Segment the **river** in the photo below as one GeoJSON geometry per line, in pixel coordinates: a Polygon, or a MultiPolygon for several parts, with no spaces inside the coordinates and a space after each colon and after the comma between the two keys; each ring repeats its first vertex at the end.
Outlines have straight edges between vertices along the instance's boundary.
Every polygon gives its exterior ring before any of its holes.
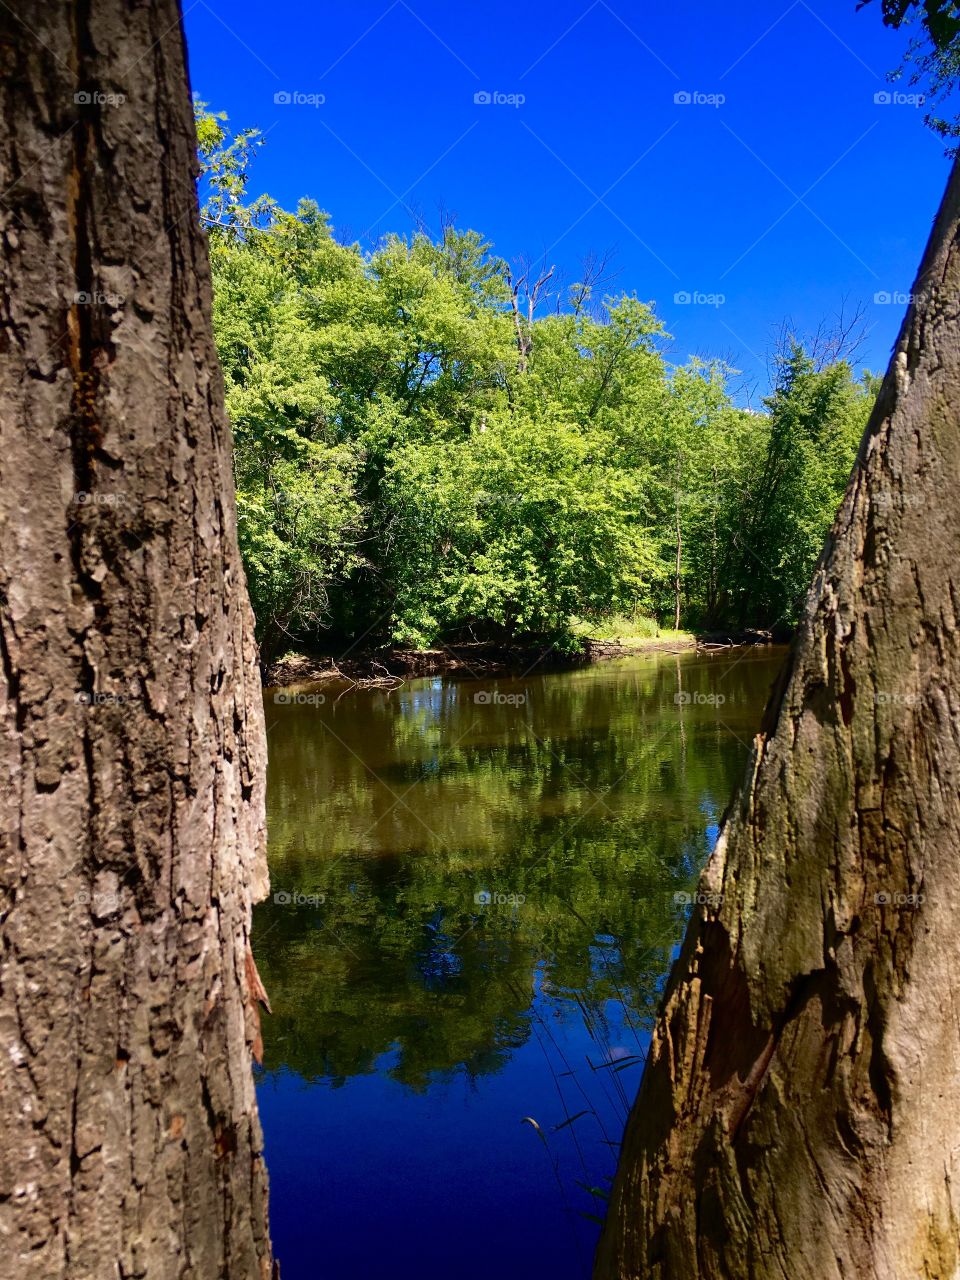
{"type": "Polygon", "coordinates": [[[491,1280],[587,1280],[624,1122],[640,1079],[653,1011],[691,908],[686,900],[716,839],[718,822],[741,775],[784,651],[769,648],[631,658],[521,679],[424,678],[390,691],[329,684],[267,696],[269,847],[273,896],[255,910],[254,948],[274,1013],[264,1016],[265,1058],[256,1078],[271,1182],[272,1230],[284,1280],[491,1280]]]}

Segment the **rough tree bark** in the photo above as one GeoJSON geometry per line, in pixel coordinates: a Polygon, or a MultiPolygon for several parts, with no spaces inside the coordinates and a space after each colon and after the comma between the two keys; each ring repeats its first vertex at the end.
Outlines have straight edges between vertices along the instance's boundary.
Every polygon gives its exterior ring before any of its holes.
{"type": "Polygon", "coordinates": [[[0,837],[0,1275],[25,1280],[258,1280],[271,1272],[262,1145],[250,1068],[259,984],[249,951],[251,901],[266,890],[263,808],[264,735],[251,620],[236,543],[230,440],[210,325],[209,271],[192,179],[195,143],[178,2],[171,0],[24,0],[0,9],[4,135],[0,145],[0,468],[0,837]]]}
{"type": "Polygon", "coordinates": [[[915,294],[847,493],[817,571],[785,678],[774,693],[741,791],[728,815],[702,887],[723,901],[692,920],[665,994],[638,1100],[633,1108],[595,1269],[597,1280],[728,1278],[739,1280],[943,1280],[960,1274],[960,455],[960,170],[955,170],[915,287],[915,294]]]}

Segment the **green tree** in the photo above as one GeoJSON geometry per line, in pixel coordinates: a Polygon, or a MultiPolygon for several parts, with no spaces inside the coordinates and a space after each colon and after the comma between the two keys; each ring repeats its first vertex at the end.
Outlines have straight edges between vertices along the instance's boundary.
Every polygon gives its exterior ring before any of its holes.
{"type": "Polygon", "coordinates": [[[515,275],[479,233],[444,222],[438,235],[388,236],[371,252],[336,242],[328,216],[308,199],[288,213],[267,195],[247,198],[250,164],[262,139],[254,129],[232,134],[226,120],[196,102],[204,219],[209,234],[215,293],[214,322],[235,436],[240,542],[265,661],[285,645],[392,641],[425,646],[460,639],[550,640],[561,645],[621,614],[655,616],[673,625],[761,622],[792,615],[849,471],[870,388],[856,389],[846,364],[808,369],[800,352],[782,362],[776,392],[761,415],[735,408],[722,364],[697,361],[671,369],[664,359],[665,332],[652,304],[626,294],[594,300],[603,270],[590,266],[553,313],[538,315],[552,270],[515,275]]]}
{"type": "Polygon", "coordinates": [[[779,360],[774,391],[765,403],[769,414],[769,436],[761,469],[749,484],[749,500],[742,510],[741,526],[732,539],[735,554],[731,563],[730,598],[738,622],[769,625],[795,621],[815,562],[842,496],[876,392],[876,380],[869,375],[856,382],[849,365],[841,360],[820,369],[800,343],[794,341],[779,360]]]}

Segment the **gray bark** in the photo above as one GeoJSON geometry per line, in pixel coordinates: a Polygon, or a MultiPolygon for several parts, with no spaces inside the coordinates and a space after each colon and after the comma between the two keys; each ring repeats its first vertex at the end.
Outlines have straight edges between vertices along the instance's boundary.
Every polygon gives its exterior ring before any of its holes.
{"type": "Polygon", "coordinates": [[[210,325],[209,270],[194,191],[195,142],[177,0],[21,0],[16,12],[0,6],[4,130],[0,146],[0,775],[0,1275],[21,1280],[241,1280],[270,1276],[265,1175],[250,1063],[257,1036],[258,981],[249,948],[251,902],[266,891],[263,802],[264,735],[252,624],[236,542],[230,439],[210,325]]]}
{"type": "Polygon", "coordinates": [[[596,1280],[720,1280],[945,1280],[960,1275],[960,640],[960,173],[955,170],[931,238],[880,399],[867,430],[847,494],[815,576],[785,679],[772,698],[743,786],[728,815],[701,887],[723,902],[695,914],[667,988],[639,1095],[632,1112],[595,1269],[596,1280]]]}

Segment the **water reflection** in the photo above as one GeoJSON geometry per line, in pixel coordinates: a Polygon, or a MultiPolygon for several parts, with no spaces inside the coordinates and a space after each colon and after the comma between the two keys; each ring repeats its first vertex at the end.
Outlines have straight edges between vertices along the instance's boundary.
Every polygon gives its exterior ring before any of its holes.
{"type": "MultiPolygon", "coordinates": [[[[268,702],[270,859],[274,898],[255,912],[255,952],[274,1012],[265,1022],[264,1086],[293,1078],[320,1089],[308,1095],[321,1132],[327,1123],[329,1090],[370,1075],[380,1081],[376,1115],[396,1124],[409,1113],[411,1092],[435,1101],[457,1080],[476,1092],[483,1080],[498,1076],[497,1097],[517,1104],[511,1123],[517,1126],[534,1101],[571,1148],[571,1176],[549,1155],[561,1185],[536,1194],[560,1196],[570,1211],[571,1181],[583,1183],[578,1215],[597,1207],[588,1190],[612,1169],[619,1129],[637,1083],[649,1020],[688,909],[674,897],[688,891],[715,838],[717,822],[739,776],[782,654],[768,651],[711,658],[663,655],[522,680],[425,680],[391,691],[324,686],[306,701],[268,702]],[[540,1084],[530,1087],[536,1061],[540,1084]]],[[[274,1191],[304,1170],[284,1155],[280,1126],[267,1100],[264,1115],[274,1191]]],[[[475,1190],[451,1131],[433,1136],[432,1161],[463,1175],[463,1195],[475,1190]]],[[[585,1274],[567,1247],[552,1264],[552,1277],[585,1274]]],[[[365,1133],[352,1139],[368,1172],[381,1139],[365,1133]]],[[[297,1277],[296,1245],[287,1240],[283,1274],[297,1277]]],[[[355,1212],[355,1225],[377,1221],[376,1205],[355,1212]]],[[[358,1126],[374,1114],[355,1100],[358,1126]]]]}

